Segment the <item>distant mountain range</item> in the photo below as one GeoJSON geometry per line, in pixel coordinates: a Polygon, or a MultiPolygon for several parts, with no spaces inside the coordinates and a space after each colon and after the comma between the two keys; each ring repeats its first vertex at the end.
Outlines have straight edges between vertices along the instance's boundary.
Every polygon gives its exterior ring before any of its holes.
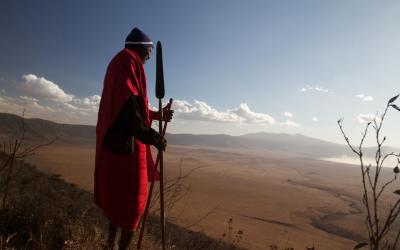
{"type": "MultiPolygon", "coordinates": [[[[26,140],[32,142],[40,142],[52,140],[57,137],[57,143],[80,144],[95,144],[95,126],[81,125],[61,124],[46,120],[33,118],[34,119],[28,119],[24,118],[25,136],[26,140]]],[[[5,113],[0,113],[0,138],[6,139],[9,136],[20,137],[22,130],[22,117],[13,114],[5,113]]]]}
{"type": "MultiPolygon", "coordinates": [[[[166,137],[170,145],[179,145],[184,146],[195,145],[203,147],[246,149],[283,151],[289,153],[313,158],[334,157],[339,157],[352,154],[346,145],[337,144],[305,136],[298,134],[294,135],[281,133],[263,133],[255,133],[238,136],[233,136],[222,134],[203,135],[183,134],[167,134],[166,137]]],[[[41,142],[50,140],[57,137],[57,143],[81,145],[95,145],[95,126],[85,125],[81,125],[61,124],[41,119],[24,119],[26,139],[32,142],[41,142]]],[[[12,114],[4,113],[0,113],[0,140],[8,140],[8,136],[19,136],[21,133],[22,117],[12,114]]],[[[365,148],[364,153],[368,156],[373,154],[376,148],[365,148]]],[[[383,151],[397,151],[399,150],[387,147],[383,151]]]]}

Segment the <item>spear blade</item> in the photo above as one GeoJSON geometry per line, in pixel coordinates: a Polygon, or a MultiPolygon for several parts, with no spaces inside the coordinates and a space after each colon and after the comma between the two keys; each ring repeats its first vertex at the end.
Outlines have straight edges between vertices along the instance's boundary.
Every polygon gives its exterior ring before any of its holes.
{"type": "Polygon", "coordinates": [[[164,98],[165,94],[164,81],[163,67],[162,50],[162,46],[160,41],[157,42],[156,55],[156,96],[159,100],[160,99],[164,98]]]}

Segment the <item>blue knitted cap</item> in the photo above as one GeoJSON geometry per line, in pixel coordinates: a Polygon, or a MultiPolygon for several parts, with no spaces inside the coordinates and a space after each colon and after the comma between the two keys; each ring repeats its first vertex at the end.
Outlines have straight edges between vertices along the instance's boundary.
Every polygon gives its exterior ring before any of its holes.
{"type": "Polygon", "coordinates": [[[142,31],[139,28],[135,27],[126,38],[125,43],[126,45],[131,44],[144,45],[148,45],[153,46],[153,44],[150,38],[142,31]]]}

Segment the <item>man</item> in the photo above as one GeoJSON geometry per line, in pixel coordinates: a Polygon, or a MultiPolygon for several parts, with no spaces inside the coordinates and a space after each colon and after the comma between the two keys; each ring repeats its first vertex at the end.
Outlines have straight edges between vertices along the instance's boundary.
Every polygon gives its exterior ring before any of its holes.
{"type": "MultiPolygon", "coordinates": [[[[128,249],[134,231],[137,227],[146,204],[148,183],[154,172],[154,164],[151,153],[150,145],[154,145],[158,150],[165,150],[167,143],[163,137],[151,128],[151,120],[159,118],[157,112],[149,110],[145,72],[143,66],[150,57],[153,45],[149,37],[138,28],[134,28],[127,37],[125,43],[125,48],[114,57],[107,68],[99,110],[96,131],[96,152],[95,175],[95,186],[94,190],[95,202],[102,210],[106,218],[110,221],[109,234],[106,249],[113,249],[117,228],[122,228],[119,250],[128,249]]],[[[164,107],[163,112],[164,120],[168,122],[172,119],[173,111],[168,111],[164,107]]]]}

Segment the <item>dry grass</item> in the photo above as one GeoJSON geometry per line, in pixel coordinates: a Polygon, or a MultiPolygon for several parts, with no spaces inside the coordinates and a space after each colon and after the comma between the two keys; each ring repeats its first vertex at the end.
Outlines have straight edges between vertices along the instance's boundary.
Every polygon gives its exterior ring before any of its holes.
{"type": "MultiPolygon", "coordinates": [[[[0,249],[52,249],[102,249],[105,242],[107,231],[107,223],[100,211],[93,203],[93,195],[89,192],[83,190],[74,185],[65,182],[57,175],[49,175],[39,172],[34,166],[27,163],[17,162],[17,174],[10,184],[9,200],[5,208],[0,210],[0,249]]],[[[222,240],[216,240],[206,236],[202,233],[186,230],[174,224],[168,223],[167,228],[168,249],[240,249],[222,240]]],[[[148,228],[144,243],[144,249],[160,249],[158,224],[159,218],[151,217],[148,223],[148,228]]]]}
{"type": "MultiPolygon", "coordinates": [[[[297,249],[304,249],[314,244],[320,249],[334,250],[351,248],[354,244],[346,231],[359,232],[363,224],[362,218],[353,207],[353,201],[357,207],[361,206],[359,199],[360,191],[358,168],[335,163],[295,157],[285,153],[259,151],[235,151],[231,149],[204,149],[200,147],[185,147],[169,146],[166,156],[166,179],[173,179],[181,173],[180,164],[184,174],[196,169],[187,180],[190,190],[184,198],[176,203],[174,210],[167,210],[167,217],[175,223],[190,230],[199,231],[216,239],[221,239],[222,235],[227,232],[227,220],[233,218],[236,230],[242,230],[245,234],[239,245],[251,249],[265,249],[273,243],[284,249],[290,247],[297,249]],[[205,218],[198,224],[200,218],[205,218]]],[[[69,182],[74,183],[92,192],[93,183],[94,149],[89,147],[79,146],[70,147],[64,146],[52,146],[39,149],[33,157],[28,160],[38,166],[41,171],[59,174],[69,182]]]]}

